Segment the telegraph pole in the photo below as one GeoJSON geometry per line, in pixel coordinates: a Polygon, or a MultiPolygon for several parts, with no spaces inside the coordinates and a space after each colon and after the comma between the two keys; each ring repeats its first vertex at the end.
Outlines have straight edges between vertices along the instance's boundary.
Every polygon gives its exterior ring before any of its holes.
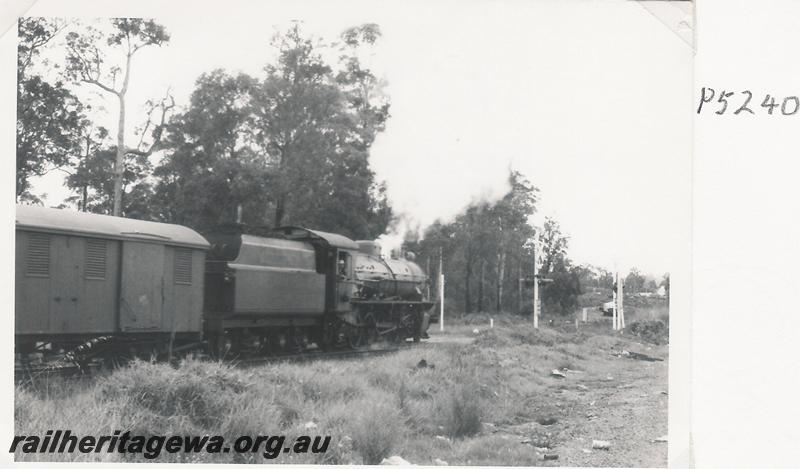
{"type": "Polygon", "coordinates": [[[616,309],[618,309],[618,329],[622,331],[625,327],[624,302],[624,279],[618,276],[618,285],[617,302],[616,309]]]}
{"type": "Polygon", "coordinates": [[[615,273],[614,282],[615,288],[613,292],[613,299],[612,330],[623,330],[625,326],[624,311],[624,280],[615,267],[615,273]]]}
{"type": "Polygon", "coordinates": [[[538,256],[536,239],[534,239],[533,248],[533,283],[534,281],[533,290],[533,316],[534,328],[538,329],[539,316],[540,310],[539,288],[538,271],[538,256]]]}
{"type": "Polygon", "coordinates": [[[439,288],[439,295],[440,317],[439,323],[441,332],[444,328],[444,284],[443,263],[443,259],[442,248],[440,245],[439,256],[439,274],[438,278],[439,288]]]}
{"type": "Polygon", "coordinates": [[[619,301],[618,300],[619,296],[617,292],[619,287],[619,274],[615,267],[614,280],[614,288],[612,294],[613,298],[612,319],[612,330],[618,330],[618,305],[619,301]]]}

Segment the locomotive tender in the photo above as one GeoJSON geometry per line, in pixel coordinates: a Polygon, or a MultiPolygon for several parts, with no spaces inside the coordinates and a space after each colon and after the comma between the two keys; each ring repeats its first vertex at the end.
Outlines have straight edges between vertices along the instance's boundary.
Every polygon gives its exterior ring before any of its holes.
{"type": "Polygon", "coordinates": [[[354,241],[340,235],[296,227],[281,227],[257,236],[245,233],[241,226],[221,227],[203,236],[183,226],[39,207],[18,205],[16,218],[15,343],[17,353],[68,351],[94,340],[96,350],[123,350],[136,354],[157,352],[164,353],[205,344],[213,354],[266,353],[301,349],[313,342],[323,350],[343,346],[358,348],[380,339],[399,341],[424,338],[428,323],[428,310],[435,304],[423,295],[428,277],[412,259],[383,259],[375,241],[354,241]]]}

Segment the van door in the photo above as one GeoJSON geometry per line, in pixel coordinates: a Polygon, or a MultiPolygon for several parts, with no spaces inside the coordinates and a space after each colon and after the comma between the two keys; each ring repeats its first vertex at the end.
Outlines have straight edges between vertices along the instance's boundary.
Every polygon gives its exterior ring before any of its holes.
{"type": "Polygon", "coordinates": [[[125,331],[144,331],[161,329],[162,325],[163,291],[163,282],[165,259],[165,246],[159,244],[125,241],[123,244],[119,309],[120,330],[125,331]]]}
{"type": "Polygon", "coordinates": [[[91,318],[81,317],[81,309],[79,305],[81,289],[82,274],[81,267],[82,239],[71,236],[52,236],[52,250],[53,256],[52,263],[55,274],[51,276],[50,323],[50,331],[57,333],[70,333],[85,332],[91,318]]]}

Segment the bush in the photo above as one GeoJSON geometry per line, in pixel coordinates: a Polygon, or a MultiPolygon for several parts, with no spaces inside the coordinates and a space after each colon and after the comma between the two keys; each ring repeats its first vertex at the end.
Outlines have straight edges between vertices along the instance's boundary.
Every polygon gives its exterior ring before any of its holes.
{"type": "Polygon", "coordinates": [[[561,315],[571,314],[578,306],[578,297],[581,293],[580,282],[578,276],[574,271],[570,272],[564,271],[556,271],[547,276],[554,281],[543,286],[542,291],[542,307],[548,314],[561,315]]]}
{"type": "Polygon", "coordinates": [[[481,421],[483,414],[482,402],[480,396],[480,389],[478,383],[461,383],[456,385],[452,392],[445,392],[443,409],[441,411],[444,418],[444,427],[449,436],[455,438],[460,438],[473,435],[479,432],[481,428],[481,421]]]}
{"type": "Polygon", "coordinates": [[[352,436],[354,449],[361,455],[364,464],[378,464],[385,458],[389,456],[398,443],[402,434],[401,416],[397,409],[387,402],[372,399],[359,406],[361,412],[352,419],[350,432],[352,436]]]}
{"type": "Polygon", "coordinates": [[[630,332],[649,342],[659,344],[668,342],[668,325],[658,319],[653,321],[637,321],[630,325],[630,332]]]}
{"type": "Polygon", "coordinates": [[[184,362],[177,369],[165,364],[153,364],[137,361],[98,382],[98,393],[104,399],[121,401],[132,409],[145,408],[156,416],[166,418],[186,418],[193,423],[205,427],[214,427],[219,426],[223,417],[230,410],[234,397],[245,390],[246,384],[240,377],[240,373],[228,365],[190,360],[184,362]]]}

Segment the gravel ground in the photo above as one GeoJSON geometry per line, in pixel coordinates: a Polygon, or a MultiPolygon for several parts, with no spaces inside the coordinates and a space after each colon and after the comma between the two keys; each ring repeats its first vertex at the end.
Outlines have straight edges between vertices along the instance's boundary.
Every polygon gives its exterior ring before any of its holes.
{"type": "MultiPolygon", "coordinates": [[[[520,444],[532,445],[540,455],[542,466],[639,467],[667,467],[667,441],[661,441],[667,434],[668,394],[668,346],[642,343],[635,336],[613,334],[602,324],[595,324],[591,337],[581,343],[569,344],[574,370],[560,370],[565,377],[552,376],[552,370],[544,369],[533,360],[525,360],[525,349],[518,347],[497,347],[495,360],[498,366],[521,373],[547,377],[545,387],[524,401],[532,407],[531,414],[539,416],[532,421],[503,425],[486,422],[481,433],[499,435],[504,439],[519,440],[520,444]],[[594,440],[604,440],[610,443],[608,450],[592,448],[594,440]],[[662,361],[647,361],[634,358],[624,351],[642,354],[662,361]],[[554,460],[544,460],[545,455],[559,457],[554,460]],[[548,422],[543,418],[551,418],[555,422],[548,422]]],[[[433,331],[430,343],[451,346],[470,343],[476,339],[471,327],[444,334],[433,331]]],[[[551,348],[562,347],[557,341],[551,348]]]]}

